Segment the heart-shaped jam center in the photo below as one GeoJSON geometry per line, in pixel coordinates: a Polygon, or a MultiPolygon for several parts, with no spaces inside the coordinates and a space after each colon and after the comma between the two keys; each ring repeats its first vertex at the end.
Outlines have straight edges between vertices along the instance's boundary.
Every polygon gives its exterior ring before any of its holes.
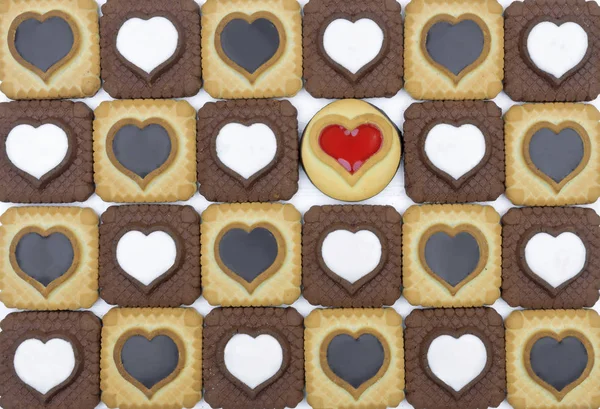
{"type": "Polygon", "coordinates": [[[51,283],[67,273],[71,267],[75,256],[73,246],[69,238],[64,234],[58,232],[43,236],[34,232],[29,232],[22,236],[16,245],[15,254],[16,261],[20,269],[27,275],[44,287],[48,287],[51,283]]]}
{"type": "Polygon", "coordinates": [[[328,155],[332,157],[351,174],[357,172],[363,164],[380,150],[383,142],[383,137],[379,128],[371,124],[363,124],[352,130],[349,130],[343,126],[339,125],[331,125],[324,128],[319,137],[319,143],[324,152],[328,155]]]}

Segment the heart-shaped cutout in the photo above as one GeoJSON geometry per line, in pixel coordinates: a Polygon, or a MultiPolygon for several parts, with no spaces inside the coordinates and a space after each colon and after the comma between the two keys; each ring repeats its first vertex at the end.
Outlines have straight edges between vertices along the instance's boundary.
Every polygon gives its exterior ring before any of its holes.
{"type": "Polygon", "coordinates": [[[531,272],[537,276],[555,290],[564,284],[571,281],[582,272],[586,264],[587,258],[587,254],[586,247],[582,241],[576,234],[569,232],[564,232],[556,236],[551,235],[545,232],[541,232],[536,234],[529,239],[525,246],[525,260],[527,265],[531,272]]]}
{"type": "Polygon", "coordinates": [[[224,350],[224,362],[227,370],[236,378],[251,389],[257,389],[263,384],[267,382],[279,372],[283,364],[283,348],[276,338],[267,334],[263,334],[253,337],[247,334],[235,334],[227,343],[224,350]]]}
{"type": "Polygon", "coordinates": [[[244,287],[250,294],[263,282],[277,272],[283,263],[285,252],[285,243],[279,231],[273,226],[267,223],[261,223],[251,226],[236,223],[228,226],[221,231],[215,242],[215,258],[222,271],[244,287]]]}
{"type": "Polygon", "coordinates": [[[160,16],[157,16],[146,19],[136,18],[138,17],[128,19],[121,25],[116,38],[116,48],[119,54],[127,61],[142,71],[144,77],[151,79],[162,68],[169,63],[173,56],[175,55],[179,45],[179,35],[178,30],[174,24],[167,18],[160,16]]]}
{"type": "Polygon", "coordinates": [[[444,123],[433,126],[426,136],[424,145],[425,155],[434,167],[449,176],[455,186],[464,183],[482,161],[486,154],[487,149],[485,137],[479,128],[471,124],[464,124],[458,127],[444,123]]]}
{"type": "Polygon", "coordinates": [[[237,12],[228,15],[220,22],[215,34],[215,48],[222,59],[230,66],[243,75],[252,83],[281,57],[286,44],[285,30],[279,19],[270,12],[258,12],[251,15],[237,12]]]}
{"type": "Polygon", "coordinates": [[[323,151],[328,155],[335,159],[345,170],[351,174],[355,173],[361,168],[364,163],[379,151],[383,143],[383,138],[381,130],[377,126],[370,124],[364,124],[350,130],[341,125],[330,125],[323,129],[319,137],[319,143],[323,151]]]}
{"type": "Polygon", "coordinates": [[[13,362],[15,372],[21,381],[35,390],[48,399],[60,389],[68,384],[70,379],[76,371],[77,364],[76,357],[76,352],[71,343],[61,338],[52,338],[44,342],[38,339],[31,338],[23,341],[16,349],[13,362]]]}
{"type": "Polygon", "coordinates": [[[429,369],[436,378],[449,387],[455,392],[460,392],[479,377],[487,366],[488,352],[485,345],[479,337],[471,334],[465,334],[459,337],[455,337],[450,335],[442,335],[435,338],[430,344],[427,353],[427,362],[429,369]]]}
{"type": "Polygon", "coordinates": [[[559,83],[567,77],[567,73],[575,71],[581,64],[588,53],[588,36],[586,32],[579,24],[572,22],[567,22],[557,25],[556,23],[548,21],[542,21],[533,26],[528,32],[526,43],[526,51],[535,67],[539,70],[549,75],[554,83],[559,83]]]}
{"type": "Polygon", "coordinates": [[[543,387],[549,391],[560,401],[572,390],[587,378],[591,371],[594,363],[594,351],[589,341],[584,335],[574,331],[567,331],[560,334],[548,332],[541,332],[535,335],[528,343],[525,350],[525,366],[530,376],[543,387]]]}
{"type": "Polygon", "coordinates": [[[322,41],[323,49],[325,53],[331,60],[336,65],[342,68],[341,71],[349,78],[354,81],[360,78],[361,71],[366,72],[368,67],[379,58],[384,48],[384,42],[385,36],[383,31],[379,25],[373,20],[366,18],[361,18],[355,21],[343,18],[332,20],[323,32],[322,41]]]}
{"type": "Polygon", "coordinates": [[[278,143],[277,138],[273,130],[266,125],[261,123],[257,123],[247,126],[237,123],[229,123],[222,127],[216,137],[215,144],[216,154],[219,161],[227,168],[234,172],[243,183],[247,186],[268,169],[273,162],[277,153],[278,147],[278,143]]]}
{"type": "Polygon", "coordinates": [[[65,159],[69,150],[69,140],[65,131],[59,127],[53,124],[45,124],[35,127],[27,124],[23,124],[15,127],[10,131],[6,139],[6,154],[13,165],[17,168],[31,176],[39,182],[50,172],[59,166],[65,159]]]}
{"type": "Polygon", "coordinates": [[[117,243],[116,252],[116,258],[119,265],[126,273],[145,287],[154,287],[155,282],[168,273],[176,264],[178,257],[178,252],[176,242],[169,234],[163,231],[154,231],[147,235],[142,232],[135,230],[131,230],[122,235],[117,243]]]}
{"type": "Polygon", "coordinates": [[[421,44],[422,52],[431,64],[435,66],[457,83],[468,73],[481,64],[489,54],[490,44],[490,35],[487,26],[483,20],[474,14],[466,14],[458,17],[447,15],[438,15],[428,22],[423,30],[423,36],[421,44]]]}

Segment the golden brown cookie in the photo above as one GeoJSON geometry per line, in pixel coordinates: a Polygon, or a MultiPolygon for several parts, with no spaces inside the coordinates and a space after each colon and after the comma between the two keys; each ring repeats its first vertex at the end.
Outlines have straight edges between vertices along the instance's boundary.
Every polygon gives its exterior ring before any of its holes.
{"type": "Polygon", "coordinates": [[[100,87],[100,60],[98,22],[98,4],[93,0],[4,0],[0,5],[0,34],[4,40],[0,46],[0,90],[10,99],[39,99],[80,98],[94,95],[100,87]]]}
{"type": "Polygon", "coordinates": [[[600,407],[600,321],[600,317],[595,310],[546,310],[544,311],[515,311],[505,321],[506,337],[508,400],[514,409],[579,409],[600,407]]]}
{"type": "Polygon", "coordinates": [[[101,103],[95,111],[94,130],[94,178],[96,185],[96,192],[105,202],[170,202],[190,199],[196,190],[196,113],[193,107],[185,101],[165,100],[120,100],[101,103]]]}
{"type": "Polygon", "coordinates": [[[564,103],[553,103],[549,104],[527,104],[512,107],[505,115],[506,173],[506,196],[516,205],[539,206],[554,206],[591,203],[600,198],[600,112],[593,105],[564,103]]]}
{"type": "Polygon", "coordinates": [[[491,206],[471,205],[426,205],[410,207],[404,215],[403,238],[403,294],[411,304],[429,307],[473,307],[493,304],[500,296],[501,274],[501,235],[500,216],[491,206]]]}
{"type": "Polygon", "coordinates": [[[391,308],[381,309],[316,309],[305,320],[305,364],[307,399],[312,408],[319,409],[331,408],[350,409],[383,409],[387,407],[396,407],[404,399],[404,352],[401,316],[391,308]]]}
{"type": "Polygon", "coordinates": [[[114,308],[103,317],[102,348],[100,360],[102,400],[109,408],[130,409],[155,409],[193,407],[201,399],[202,387],[202,332],[203,320],[201,315],[191,308],[154,308],[138,309],[114,308]]]}
{"type": "Polygon", "coordinates": [[[496,96],[502,89],[504,58],[504,40],[502,6],[495,0],[413,0],[406,6],[404,62],[405,66],[405,89],[414,99],[433,99],[437,100],[462,99],[490,99],[496,96]]]}
{"type": "Polygon", "coordinates": [[[0,300],[9,308],[44,310],[71,310],[91,307],[98,298],[98,217],[92,209],[75,207],[14,207],[7,210],[0,218],[0,300]]]}
{"type": "Polygon", "coordinates": [[[264,98],[294,96],[302,87],[302,36],[301,7],[296,0],[209,0],[202,6],[202,65],[205,89],[214,98],[238,99],[243,98],[264,98]]]}

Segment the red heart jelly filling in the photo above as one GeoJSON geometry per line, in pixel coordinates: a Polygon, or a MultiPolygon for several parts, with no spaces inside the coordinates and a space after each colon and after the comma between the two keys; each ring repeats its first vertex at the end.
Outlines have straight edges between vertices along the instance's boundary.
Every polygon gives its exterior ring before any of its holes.
{"type": "Polygon", "coordinates": [[[331,125],[326,127],[321,133],[319,139],[319,143],[324,152],[335,159],[339,163],[349,172],[353,174],[358,171],[363,164],[372,156],[378,152],[383,142],[382,132],[375,125],[367,124],[363,124],[351,131],[340,125],[331,125]]]}

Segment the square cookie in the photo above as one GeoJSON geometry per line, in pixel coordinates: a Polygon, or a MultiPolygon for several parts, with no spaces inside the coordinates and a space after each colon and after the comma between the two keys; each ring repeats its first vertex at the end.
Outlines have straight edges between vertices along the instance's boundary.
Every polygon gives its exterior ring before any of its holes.
{"type": "Polygon", "coordinates": [[[100,319],[90,312],[20,312],[7,315],[0,324],[0,404],[3,409],[62,409],[66,408],[93,409],[100,403],[100,369],[99,364],[101,325],[100,319]]]}
{"type": "Polygon", "coordinates": [[[102,340],[102,349],[100,358],[102,401],[110,408],[162,409],[168,407],[183,407],[190,408],[200,401],[202,392],[202,316],[192,308],[145,308],[141,309],[113,308],[103,317],[102,340]]]}
{"type": "Polygon", "coordinates": [[[266,100],[238,100],[206,103],[199,111],[198,128],[198,180],[200,184],[199,191],[208,201],[229,202],[262,202],[288,200],[298,191],[299,165],[297,111],[289,101],[266,100]]]}
{"type": "Polygon", "coordinates": [[[394,1],[380,0],[365,0],[358,2],[343,0],[312,0],[305,4],[303,21],[304,73],[306,90],[315,98],[349,98],[390,97],[394,95],[402,88],[403,62],[403,28],[400,3],[394,1]]]}
{"type": "Polygon", "coordinates": [[[505,354],[504,327],[502,317],[494,310],[489,308],[435,309],[415,310],[405,319],[406,399],[416,409],[477,409],[499,406],[506,396],[505,354]]]}
{"type": "Polygon", "coordinates": [[[554,206],[593,203],[600,197],[600,112],[592,105],[551,103],[553,104],[528,104],[511,107],[505,116],[506,188],[506,196],[514,205],[537,206],[554,206]]]}
{"type": "Polygon", "coordinates": [[[247,203],[245,204],[231,204],[211,205],[202,213],[201,238],[202,253],[201,258],[203,295],[211,305],[232,306],[278,306],[283,304],[290,305],[301,295],[301,214],[290,204],[247,203]]]}
{"type": "Polygon", "coordinates": [[[90,308],[98,298],[98,217],[92,209],[76,207],[14,207],[8,209],[0,218],[0,300],[9,308],[40,310],[72,310],[82,308],[90,308]]]}
{"type": "Polygon", "coordinates": [[[407,194],[414,202],[461,203],[470,202],[495,201],[504,191],[504,144],[502,112],[493,101],[438,101],[412,104],[405,112],[404,134],[405,162],[405,185],[407,194]]]}
{"type": "Polygon", "coordinates": [[[562,101],[567,102],[586,101],[595,99],[600,93],[600,7],[596,1],[574,0],[526,0],[512,4],[505,10],[505,91],[514,101],[547,102],[562,101]]]}
{"type": "Polygon", "coordinates": [[[0,138],[5,141],[0,147],[0,202],[40,203],[84,202],[94,193],[93,171],[92,130],[93,112],[84,103],[67,101],[21,101],[15,102],[0,103],[0,138]]]}
{"type": "Polygon", "coordinates": [[[275,408],[296,407],[304,397],[304,333],[303,318],[294,308],[218,308],[213,310],[206,316],[203,337],[203,360],[205,400],[213,408],[234,409],[275,408]]]}
{"type": "Polygon", "coordinates": [[[304,216],[302,243],[303,247],[303,295],[311,304],[332,307],[380,307],[393,304],[400,297],[402,280],[401,274],[402,220],[400,215],[392,206],[335,205],[333,206],[313,206],[304,216]]]}
{"type": "Polygon", "coordinates": [[[101,216],[100,235],[99,280],[101,298],[110,304],[126,307],[177,307],[181,305],[191,305],[200,295],[200,218],[192,206],[160,205],[126,205],[109,207],[101,216]]]}
{"type": "Polygon", "coordinates": [[[101,103],[95,111],[94,130],[94,178],[96,185],[96,192],[105,202],[170,202],[188,200],[196,190],[196,111],[187,101],[163,100],[124,100],[101,103]]]}
{"type": "Polygon", "coordinates": [[[402,327],[402,317],[391,308],[384,309],[315,309],[305,318],[305,363],[307,402],[314,409],[336,408],[357,409],[381,409],[398,406],[404,398],[404,353],[402,327]]]}
{"type": "Polygon", "coordinates": [[[599,300],[600,278],[600,216],[592,209],[547,207],[549,208],[511,208],[502,218],[503,229],[502,298],[511,306],[535,309],[576,308],[592,307],[599,300]]]}
{"type": "Polygon", "coordinates": [[[0,89],[9,99],[43,99],[80,98],[93,96],[101,86],[100,77],[100,61],[98,19],[98,4],[93,0],[28,0],[4,0],[0,6],[0,35],[4,40],[0,46],[0,89]]]}
{"type": "Polygon", "coordinates": [[[501,274],[501,235],[500,216],[491,206],[471,205],[425,205],[410,207],[404,215],[403,238],[403,294],[410,304],[428,307],[474,307],[493,304],[500,296],[501,274]]]}
{"type": "Polygon", "coordinates": [[[505,320],[506,332],[506,349],[508,401],[514,409],[527,409],[536,408],[557,409],[592,408],[600,407],[600,392],[598,388],[600,381],[600,317],[595,310],[547,310],[545,311],[515,311],[505,320]]]}
{"type": "Polygon", "coordinates": [[[405,69],[405,89],[415,99],[453,100],[492,99],[501,92],[504,72],[504,37],[502,7],[496,0],[413,0],[406,6],[404,63],[405,69]]]}
{"type": "Polygon", "coordinates": [[[100,44],[103,87],[112,98],[177,98],[193,96],[197,94],[201,86],[200,28],[200,7],[192,0],[167,1],[161,0],[108,0],[102,7],[102,17],[100,17],[100,44]]]}
{"type": "Polygon", "coordinates": [[[202,61],[205,89],[212,98],[231,99],[264,98],[294,96],[302,87],[302,31],[301,8],[297,0],[208,0],[202,7],[202,61]]]}

